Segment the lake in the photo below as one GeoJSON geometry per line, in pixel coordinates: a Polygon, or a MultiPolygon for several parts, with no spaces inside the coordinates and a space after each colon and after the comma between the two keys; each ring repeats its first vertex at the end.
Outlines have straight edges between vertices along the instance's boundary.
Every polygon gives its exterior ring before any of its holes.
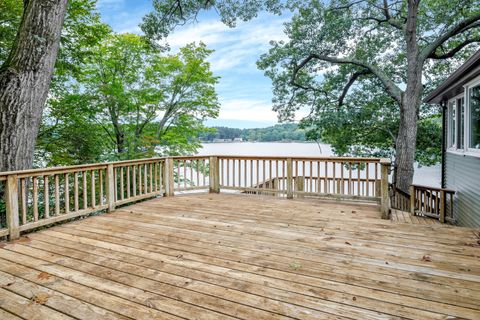
{"type": "MultiPolygon", "coordinates": [[[[293,143],[271,142],[239,142],[237,143],[205,143],[198,152],[199,155],[233,155],[256,156],[290,156],[294,157],[305,156],[317,156],[319,157],[334,156],[330,146],[326,144],[306,143],[293,143]]],[[[415,167],[414,183],[417,184],[440,187],[441,175],[441,166],[440,164],[430,167],[415,167]]]]}

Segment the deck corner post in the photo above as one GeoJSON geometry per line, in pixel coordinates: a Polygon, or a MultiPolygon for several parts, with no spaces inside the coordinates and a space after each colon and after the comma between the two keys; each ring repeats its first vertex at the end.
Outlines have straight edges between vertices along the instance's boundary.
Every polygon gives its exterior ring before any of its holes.
{"type": "Polygon", "coordinates": [[[287,187],[287,198],[289,199],[293,199],[293,169],[292,158],[287,158],[286,167],[287,165],[287,181],[286,179],[287,187]]]}
{"type": "Polygon", "coordinates": [[[219,174],[219,164],[218,157],[212,155],[209,159],[209,192],[212,193],[219,193],[220,191],[220,187],[219,183],[220,179],[219,174]]]}
{"type": "MultiPolygon", "coordinates": [[[[439,219],[441,223],[445,223],[445,216],[446,198],[446,194],[445,190],[442,189],[441,191],[440,202],[440,214],[439,219]]],[[[452,198],[452,195],[451,196],[452,198]]]]}
{"type": "Polygon", "coordinates": [[[110,163],[107,165],[106,176],[106,196],[107,206],[108,204],[107,212],[112,212],[115,208],[115,187],[114,170],[113,165],[114,164],[110,163]]]}
{"type": "Polygon", "coordinates": [[[19,238],[20,234],[19,227],[19,215],[18,192],[18,179],[17,175],[9,175],[7,178],[5,197],[6,211],[6,219],[7,225],[9,232],[9,240],[11,241],[19,238]]]}
{"type": "Polygon", "coordinates": [[[382,159],[380,160],[381,168],[381,184],[380,188],[381,194],[381,205],[382,219],[389,219],[390,208],[389,187],[388,178],[389,172],[389,168],[391,164],[391,163],[390,159],[382,159]]]}
{"type": "Polygon", "coordinates": [[[164,188],[165,192],[165,196],[168,197],[174,196],[174,182],[175,184],[174,175],[174,163],[173,158],[169,157],[167,157],[166,159],[165,157],[164,174],[164,184],[165,184],[164,188]]]}
{"type": "Polygon", "coordinates": [[[412,185],[409,187],[410,199],[410,213],[413,215],[415,215],[415,187],[416,186],[412,185]]]}

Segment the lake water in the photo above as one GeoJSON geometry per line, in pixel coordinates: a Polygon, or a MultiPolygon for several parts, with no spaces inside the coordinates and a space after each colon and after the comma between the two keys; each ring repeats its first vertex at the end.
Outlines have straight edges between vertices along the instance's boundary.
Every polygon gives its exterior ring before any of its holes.
{"type": "MultiPolygon", "coordinates": [[[[237,143],[205,143],[198,153],[200,155],[233,155],[256,156],[290,156],[294,157],[305,156],[316,156],[320,157],[333,156],[333,153],[329,145],[325,144],[307,143],[255,142],[239,142],[237,143]]],[[[441,169],[439,164],[431,167],[426,167],[416,168],[414,178],[414,183],[417,184],[440,187],[441,175],[441,169]]]]}

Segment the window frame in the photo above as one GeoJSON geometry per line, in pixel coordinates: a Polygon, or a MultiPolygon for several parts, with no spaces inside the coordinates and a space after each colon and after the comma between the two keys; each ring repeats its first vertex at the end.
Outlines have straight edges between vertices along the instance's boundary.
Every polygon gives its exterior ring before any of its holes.
{"type": "Polygon", "coordinates": [[[472,88],[479,87],[480,89],[480,76],[467,83],[464,87],[465,115],[464,122],[465,120],[464,126],[465,124],[464,131],[464,149],[466,154],[472,155],[480,157],[480,148],[474,148],[470,147],[471,137],[470,138],[471,120],[471,116],[470,95],[470,91],[472,88]]]}
{"type": "Polygon", "coordinates": [[[466,156],[480,157],[480,148],[470,148],[470,141],[471,113],[469,94],[471,88],[480,87],[480,75],[463,85],[463,92],[460,94],[446,101],[446,116],[447,118],[445,123],[446,129],[446,144],[445,152],[466,156]],[[461,122],[460,109],[458,105],[458,99],[460,99],[463,98],[464,104],[463,142],[463,148],[458,148],[459,144],[458,134],[459,132],[459,123],[461,122]],[[455,140],[452,144],[452,136],[450,130],[451,126],[450,119],[450,103],[454,100],[456,104],[455,113],[456,111],[455,117],[456,125],[455,140]]]}
{"type": "MultiPolygon", "coordinates": [[[[459,136],[458,138],[459,126],[459,111],[458,100],[465,98],[463,93],[452,98],[447,101],[447,109],[446,107],[447,115],[446,127],[447,133],[446,131],[447,141],[447,150],[455,151],[464,150],[458,148],[459,136]],[[453,131],[451,130],[453,121],[451,116],[452,114],[452,102],[455,106],[455,128],[453,131]],[[454,134],[454,137],[451,136],[454,134]]],[[[465,147],[465,140],[464,145],[465,147]]]]}

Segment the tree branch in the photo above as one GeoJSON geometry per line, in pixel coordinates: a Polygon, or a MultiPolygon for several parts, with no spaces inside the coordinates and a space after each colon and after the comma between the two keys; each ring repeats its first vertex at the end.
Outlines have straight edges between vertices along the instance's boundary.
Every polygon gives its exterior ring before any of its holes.
{"type": "Polygon", "coordinates": [[[349,64],[364,68],[366,69],[376,76],[382,83],[385,87],[390,96],[399,103],[401,104],[402,102],[403,91],[382,71],[376,66],[361,60],[344,58],[339,58],[316,54],[311,54],[306,58],[298,65],[294,68],[291,82],[294,83],[298,73],[302,69],[311,61],[315,59],[332,63],[337,64],[349,64]]]}
{"type": "Polygon", "coordinates": [[[454,48],[447,52],[442,54],[437,54],[436,51],[432,52],[427,58],[439,60],[443,59],[447,59],[452,57],[457,53],[463,49],[465,47],[470,44],[480,42],[480,38],[475,38],[473,39],[466,39],[465,41],[458,45],[454,48]]]}
{"type": "Polygon", "coordinates": [[[420,55],[421,59],[424,60],[430,57],[436,50],[440,46],[451,38],[466,31],[476,27],[480,26],[480,23],[476,23],[480,21],[480,14],[477,14],[462,21],[457,24],[436,39],[423,49],[420,55]]]}
{"type": "Polygon", "coordinates": [[[342,106],[345,98],[350,88],[357,79],[361,76],[370,74],[372,73],[368,70],[364,69],[364,70],[353,73],[351,77],[346,85],[343,89],[342,93],[339,98],[338,101],[339,106],[342,106]]]}

